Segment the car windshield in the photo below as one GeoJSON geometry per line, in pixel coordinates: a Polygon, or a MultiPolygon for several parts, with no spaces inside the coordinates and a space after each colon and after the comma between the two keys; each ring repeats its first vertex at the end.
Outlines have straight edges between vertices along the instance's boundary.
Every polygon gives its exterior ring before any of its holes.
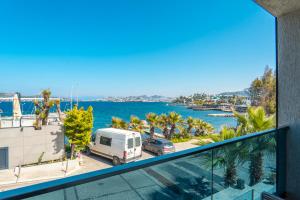
{"type": "Polygon", "coordinates": [[[172,146],[174,145],[170,142],[164,142],[163,145],[166,146],[172,146]]]}

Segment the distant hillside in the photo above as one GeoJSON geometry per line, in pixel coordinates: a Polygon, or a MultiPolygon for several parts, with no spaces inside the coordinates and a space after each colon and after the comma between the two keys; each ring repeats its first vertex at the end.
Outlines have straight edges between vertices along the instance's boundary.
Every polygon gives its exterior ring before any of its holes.
{"type": "Polygon", "coordinates": [[[1,92],[3,93],[0,92],[0,97],[3,97],[1,98],[6,97],[12,97],[14,93],[5,93],[1,92]]]}
{"type": "Polygon", "coordinates": [[[118,97],[106,97],[97,99],[97,101],[104,101],[121,102],[170,102],[174,99],[173,98],[157,95],[150,96],[144,95],[139,95],[141,96],[136,96],[118,97]]]}
{"type": "Polygon", "coordinates": [[[242,91],[228,92],[224,92],[217,95],[224,96],[234,96],[232,95],[238,96],[242,96],[249,97],[249,89],[246,89],[242,91]]]}
{"type": "MultiPolygon", "coordinates": [[[[15,93],[5,93],[1,92],[3,93],[0,92],[0,97],[3,97],[1,98],[6,97],[13,97],[15,93]]],[[[22,95],[21,93],[21,97],[26,98],[37,98],[41,96],[39,95],[22,95]]]]}

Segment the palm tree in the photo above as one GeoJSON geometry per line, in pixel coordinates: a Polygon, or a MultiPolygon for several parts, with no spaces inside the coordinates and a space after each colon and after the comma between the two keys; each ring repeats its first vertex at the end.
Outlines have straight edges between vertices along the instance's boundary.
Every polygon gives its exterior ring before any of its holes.
{"type": "Polygon", "coordinates": [[[129,125],[131,129],[132,130],[142,133],[144,132],[144,123],[139,118],[135,116],[131,116],[130,118],[130,122],[129,125]]]}
{"type": "Polygon", "coordinates": [[[48,119],[48,117],[50,110],[53,106],[54,105],[54,101],[52,100],[50,100],[51,95],[51,91],[47,89],[48,90],[43,90],[42,93],[43,100],[41,104],[39,101],[34,101],[34,103],[36,111],[35,110],[36,117],[35,128],[37,129],[41,129],[41,125],[46,125],[47,125],[48,119]],[[41,123],[42,121],[42,124],[41,123]]]}
{"type": "Polygon", "coordinates": [[[167,136],[169,136],[168,139],[171,139],[175,133],[176,129],[178,124],[183,122],[182,117],[182,116],[175,112],[170,112],[168,116],[169,121],[170,125],[170,134],[167,136]]]}
{"type": "Polygon", "coordinates": [[[163,134],[165,138],[169,138],[169,130],[168,128],[169,124],[169,120],[167,115],[165,114],[160,114],[162,115],[158,116],[158,126],[162,131],[163,134]]]}
{"type": "Polygon", "coordinates": [[[199,119],[195,119],[194,122],[195,132],[195,136],[198,136],[202,135],[202,127],[203,121],[199,119]]]}
{"type": "MultiPolygon", "coordinates": [[[[237,164],[242,162],[245,160],[244,156],[246,155],[245,150],[245,148],[243,148],[243,144],[241,142],[235,143],[228,145],[227,145],[221,148],[214,149],[213,167],[224,167],[224,178],[225,186],[232,186],[236,183],[237,177],[237,170],[236,168],[237,164]]],[[[221,140],[225,140],[233,138],[237,136],[237,135],[234,129],[226,127],[223,127],[220,133],[220,138],[221,140]]]]}
{"type": "Polygon", "coordinates": [[[204,128],[203,126],[204,134],[208,135],[206,134],[210,134],[214,133],[214,128],[212,124],[205,122],[204,123],[204,128]]]}
{"type": "Polygon", "coordinates": [[[226,126],[222,127],[222,128],[220,132],[220,140],[222,141],[226,140],[231,139],[237,136],[237,134],[234,129],[226,126]]]}
{"type": "Polygon", "coordinates": [[[150,137],[152,138],[154,137],[155,127],[156,127],[158,122],[158,118],[159,118],[157,114],[153,113],[149,113],[146,115],[146,119],[149,124],[150,128],[150,137]]]}
{"type": "Polygon", "coordinates": [[[237,132],[241,135],[243,135],[260,131],[262,131],[276,127],[275,126],[275,115],[267,116],[263,107],[249,107],[246,114],[243,114],[235,113],[235,117],[237,118],[238,123],[237,132]]]}
{"type": "Polygon", "coordinates": [[[195,135],[197,136],[202,135],[202,136],[206,134],[210,134],[213,133],[214,129],[214,127],[210,124],[200,119],[195,119],[194,121],[194,125],[196,130],[195,131],[195,135]]]}
{"type": "Polygon", "coordinates": [[[180,138],[190,138],[191,135],[190,134],[188,131],[188,129],[184,126],[181,125],[177,126],[177,127],[179,131],[179,133],[172,136],[175,137],[173,136],[178,136],[180,138]]]}
{"type": "Polygon", "coordinates": [[[195,126],[195,120],[191,117],[189,117],[186,119],[187,129],[188,134],[192,135],[192,131],[195,126]]]}
{"type": "Polygon", "coordinates": [[[112,122],[111,126],[112,128],[123,129],[128,129],[128,125],[125,121],[121,119],[116,117],[112,117],[112,122]]]}
{"type": "MultiPolygon", "coordinates": [[[[268,152],[275,153],[275,148],[276,142],[274,137],[261,136],[253,139],[247,143],[247,148],[249,149],[250,163],[249,169],[250,177],[250,185],[253,185],[257,183],[262,180],[263,174],[263,162],[264,152],[268,152]]],[[[275,124],[275,120],[274,115],[268,116],[266,114],[263,107],[250,107],[245,115],[235,113],[236,118],[237,116],[238,124],[237,131],[239,135],[250,134],[254,132],[263,131],[269,129],[274,128],[275,124]]]]}

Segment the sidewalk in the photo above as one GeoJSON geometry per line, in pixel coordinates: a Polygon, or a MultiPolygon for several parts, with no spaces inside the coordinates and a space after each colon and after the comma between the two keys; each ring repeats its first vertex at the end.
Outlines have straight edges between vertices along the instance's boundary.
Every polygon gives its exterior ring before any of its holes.
{"type": "MultiPolygon", "coordinates": [[[[22,187],[38,183],[52,180],[69,176],[76,175],[93,171],[108,168],[113,166],[111,160],[95,155],[91,155],[87,156],[83,154],[83,166],[73,166],[69,165],[69,169],[67,173],[65,171],[66,167],[66,163],[62,163],[62,162],[44,165],[39,165],[21,169],[21,175],[18,180],[13,170],[0,170],[0,192],[6,190],[22,187]],[[49,165],[54,165],[56,166],[49,167],[49,165]]],[[[198,141],[199,140],[192,140],[187,142],[179,143],[174,143],[176,151],[179,151],[199,146],[192,144],[198,141]]],[[[143,152],[141,160],[151,158],[157,156],[149,152],[143,152]]]]}
{"type": "Polygon", "coordinates": [[[67,163],[66,161],[62,162],[53,163],[49,164],[45,164],[27,167],[21,168],[20,176],[18,179],[17,175],[18,173],[18,169],[17,167],[14,173],[14,169],[4,170],[0,170],[0,191],[5,190],[3,189],[10,185],[13,186],[19,184],[17,183],[37,182],[48,181],[46,180],[62,178],[71,174],[80,169],[79,165],[78,160],[72,160],[67,163]],[[66,172],[67,164],[68,165],[68,169],[66,172]]]}
{"type": "Polygon", "coordinates": [[[200,146],[193,144],[199,142],[199,140],[195,139],[191,139],[190,141],[178,143],[174,143],[175,148],[176,152],[184,150],[193,148],[198,147],[200,146]]]}

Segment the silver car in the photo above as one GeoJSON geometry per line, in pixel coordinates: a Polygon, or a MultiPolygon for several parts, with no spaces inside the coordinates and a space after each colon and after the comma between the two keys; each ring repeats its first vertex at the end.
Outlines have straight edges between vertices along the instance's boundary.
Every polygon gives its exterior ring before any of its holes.
{"type": "Polygon", "coordinates": [[[149,138],[144,141],[142,145],[142,149],[145,150],[149,151],[158,155],[161,155],[169,153],[175,152],[175,148],[173,144],[173,143],[168,140],[159,138],[159,139],[157,138],[153,139],[149,138]]]}

